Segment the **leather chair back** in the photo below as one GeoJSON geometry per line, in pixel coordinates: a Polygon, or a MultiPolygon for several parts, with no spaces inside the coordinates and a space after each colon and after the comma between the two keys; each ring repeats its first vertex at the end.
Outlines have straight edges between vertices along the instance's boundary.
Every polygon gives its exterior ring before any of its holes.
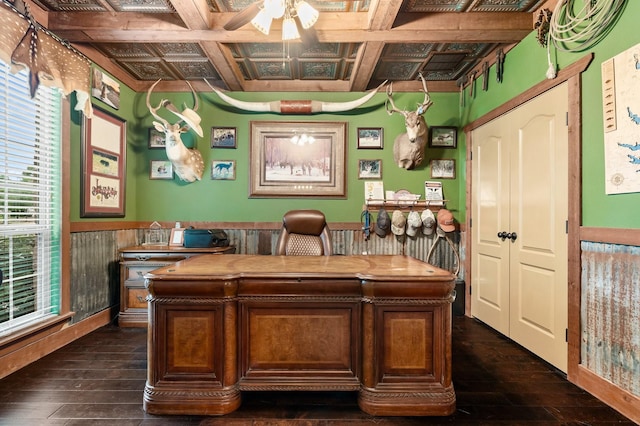
{"type": "Polygon", "coordinates": [[[283,218],[283,227],[276,245],[276,255],[332,255],[332,244],[330,232],[326,222],[326,218],[322,212],[317,210],[293,210],[286,213],[283,218]]]}

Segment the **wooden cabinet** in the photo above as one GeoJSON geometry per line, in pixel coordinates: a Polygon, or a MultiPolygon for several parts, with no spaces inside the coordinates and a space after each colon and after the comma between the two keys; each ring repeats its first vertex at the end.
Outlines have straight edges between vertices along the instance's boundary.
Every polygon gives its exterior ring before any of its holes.
{"type": "Polygon", "coordinates": [[[153,270],[201,254],[226,254],[235,252],[235,246],[224,247],[192,248],[163,246],[136,246],[120,249],[120,309],[118,322],[121,327],[147,327],[147,297],[148,293],[144,284],[144,275],[153,270]]]}

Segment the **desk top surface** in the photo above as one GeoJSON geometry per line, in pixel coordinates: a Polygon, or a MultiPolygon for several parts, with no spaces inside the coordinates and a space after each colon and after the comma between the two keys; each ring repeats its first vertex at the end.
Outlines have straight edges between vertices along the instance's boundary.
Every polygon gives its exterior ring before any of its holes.
{"type": "Polygon", "coordinates": [[[316,256],[289,256],[232,254],[223,256],[211,255],[200,255],[148,273],[145,278],[153,280],[200,279],[272,278],[300,278],[304,279],[323,278],[351,278],[392,281],[409,279],[417,281],[449,281],[454,279],[452,273],[409,256],[393,255],[316,256]]]}

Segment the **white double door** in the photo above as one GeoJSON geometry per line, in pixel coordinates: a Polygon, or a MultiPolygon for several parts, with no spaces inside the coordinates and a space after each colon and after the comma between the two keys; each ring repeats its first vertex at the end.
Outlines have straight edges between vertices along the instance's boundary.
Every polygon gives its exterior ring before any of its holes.
{"type": "Polygon", "coordinates": [[[564,83],[520,106],[516,109],[474,130],[472,134],[472,263],[471,267],[472,303],[471,314],[565,372],[567,368],[567,347],[566,338],[568,299],[567,264],[568,176],[568,128],[566,122],[568,103],[567,83],[564,83]]]}

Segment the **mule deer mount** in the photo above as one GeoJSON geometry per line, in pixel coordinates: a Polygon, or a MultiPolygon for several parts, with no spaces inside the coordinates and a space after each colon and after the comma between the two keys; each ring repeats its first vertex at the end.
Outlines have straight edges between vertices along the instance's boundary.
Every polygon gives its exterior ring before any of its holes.
{"type": "Polygon", "coordinates": [[[153,124],[156,130],[165,134],[165,148],[168,160],[172,163],[176,175],[182,180],[188,182],[193,182],[196,180],[201,180],[204,170],[204,163],[202,155],[196,148],[187,148],[181,140],[181,134],[186,132],[190,129],[194,130],[198,136],[203,137],[203,132],[200,124],[201,118],[196,112],[199,105],[197,95],[192,86],[187,82],[195,98],[194,108],[190,109],[185,106],[184,110],[181,113],[168,99],[162,99],[157,107],[153,108],[150,102],[150,98],[153,90],[160,81],[159,79],[149,88],[146,98],[146,105],[155,120],[153,124]],[[157,111],[162,107],[166,109],[181,119],[174,124],[170,124],[169,121],[160,116],[157,111]]]}
{"type": "Polygon", "coordinates": [[[422,163],[428,135],[428,127],[423,115],[432,104],[424,78],[420,73],[424,94],[424,100],[415,111],[406,111],[398,109],[395,105],[393,99],[393,95],[392,82],[387,88],[387,99],[385,106],[388,114],[398,113],[404,116],[406,132],[400,134],[395,138],[393,147],[394,161],[399,167],[410,171],[422,163]]]}

